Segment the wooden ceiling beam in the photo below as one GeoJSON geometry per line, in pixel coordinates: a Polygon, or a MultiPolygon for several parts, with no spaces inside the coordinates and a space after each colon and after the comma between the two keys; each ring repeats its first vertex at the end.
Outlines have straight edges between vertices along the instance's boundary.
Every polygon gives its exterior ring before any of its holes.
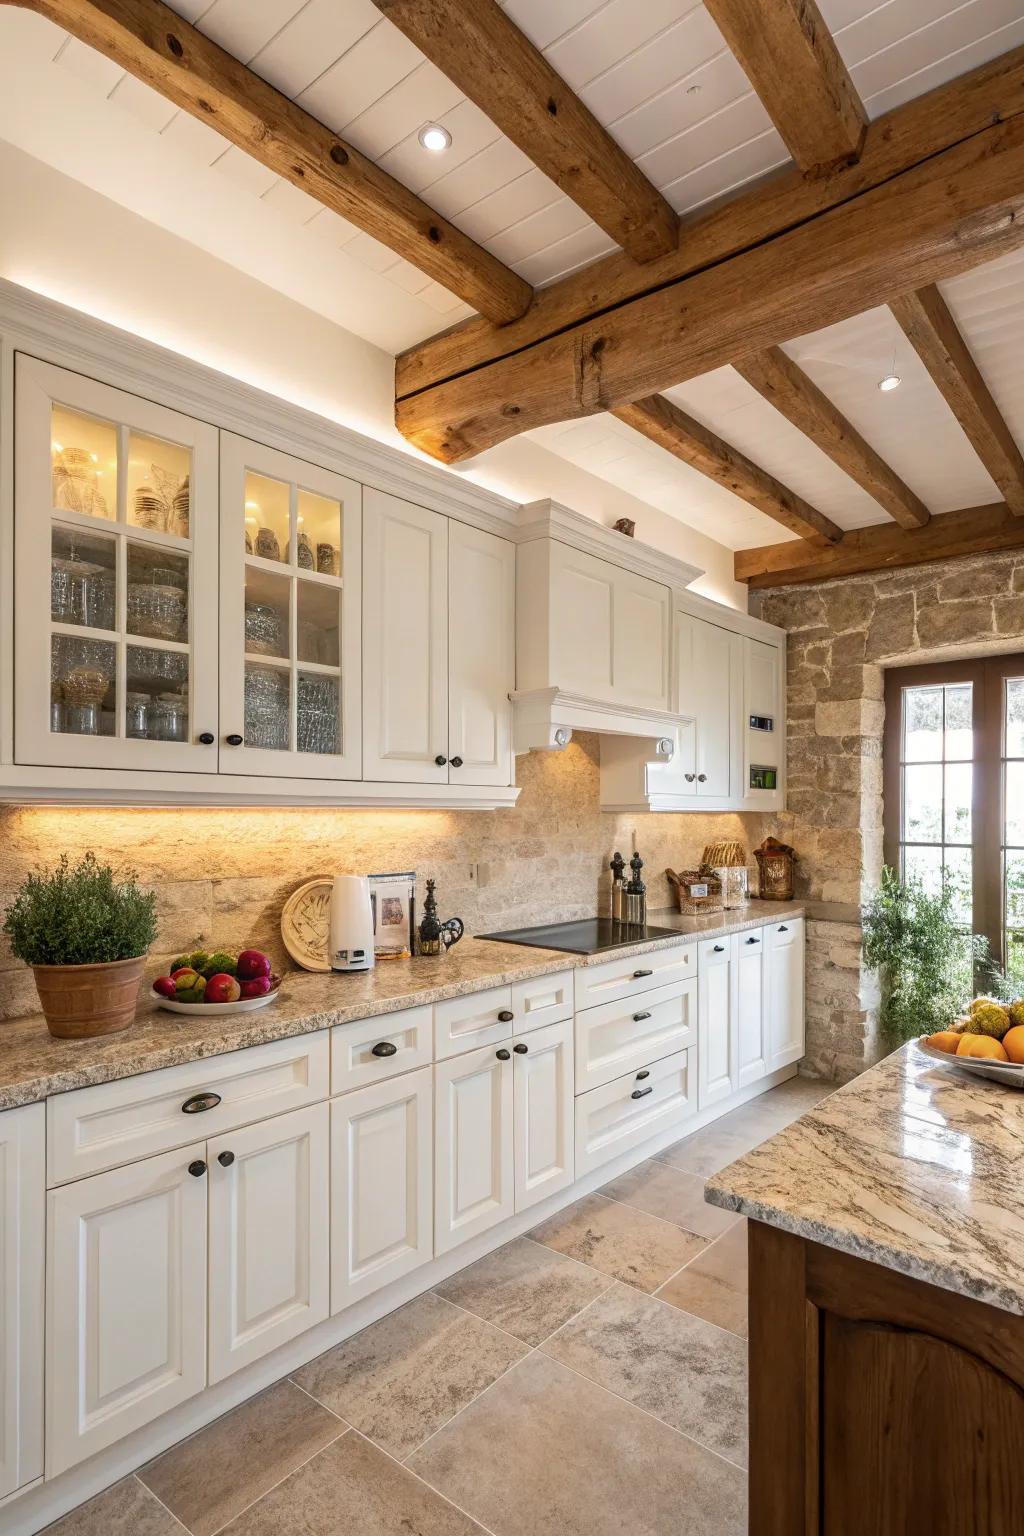
{"type": "Polygon", "coordinates": [[[664,395],[653,395],[616,409],[613,413],[616,418],[801,537],[827,543],[840,540],[844,534],[837,525],[715,433],[683,411],[664,395]]]}
{"type": "Polygon", "coordinates": [[[779,347],[773,347],[735,363],[735,368],[751,386],[818,447],[903,527],[923,527],[930,519],[928,508],[868,443],[809,376],[779,347]]]}
{"type": "Polygon", "coordinates": [[[889,307],[963,429],[977,455],[1003,495],[1008,507],[1016,516],[1024,516],[1024,459],[941,294],[933,284],[895,299],[889,307]]]}
{"type": "Polygon", "coordinates": [[[499,326],[524,314],[533,299],[531,286],[367,158],[158,0],[2,0],[37,12],[110,59],[270,169],[404,257],[499,326]]]}
{"type": "Polygon", "coordinates": [[[707,10],[718,26],[801,172],[813,177],[857,158],[864,141],[868,121],[861,100],[814,0],[705,0],[707,10]]]}
{"type": "Polygon", "coordinates": [[[712,268],[644,296],[488,366],[397,402],[396,423],[409,440],[443,462],[459,462],[527,429],[610,410],[756,352],[889,301],[890,296],[959,273],[1024,245],[1024,116],[997,125],[852,201],[712,268]]]}
{"type": "Polygon", "coordinates": [[[800,539],[734,553],[734,578],[754,589],[809,583],[985,553],[1024,549],[1024,520],[1014,516],[1003,502],[933,516],[926,527],[912,530],[888,523],[847,531],[840,542],[823,548],[821,543],[800,539]]]}
{"type": "Polygon", "coordinates": [[[676,248],[679,221],[673,209],[538,50],[493,0],[374,0],[378,8],[543,171],[635,261],[643,263],[676,248]]]}
{"type": "Polygon", "coordinates": [[[1024,111],[1024,50],[1023,46],[909,102],[870,123],[860,161],[817,180],[806,179],[794,166],[772,173],[750,189],[708,211],[684,217],[676,250],[641,267],[623,252],[614,253],[537,292],[530,308],[521,319],[499,328],[479,319],[470,319],[410,349],[396,360],[396,397],[402,398],[515,353],[643,295],[723,262],[850,201],[915,166],[1024,111]]]}

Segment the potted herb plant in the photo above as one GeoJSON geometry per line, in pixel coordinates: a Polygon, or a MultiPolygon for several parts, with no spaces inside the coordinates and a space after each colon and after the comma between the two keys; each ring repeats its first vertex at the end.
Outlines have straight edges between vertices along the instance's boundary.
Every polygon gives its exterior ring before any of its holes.
{"type": "Polygon", "coordinates": [[[117,881],[111,867],[100,865],[90,851],[72,868],[65,853],[54,870],[29,875],[7,911],[4,924],[14,955],[32,967],[43,1012],[51,1035],[66,1040],[105,1035],[126,1029],[134,1019],[146,954],[155,937],[155,895],[141,891],[133,870],[117,881]]]}

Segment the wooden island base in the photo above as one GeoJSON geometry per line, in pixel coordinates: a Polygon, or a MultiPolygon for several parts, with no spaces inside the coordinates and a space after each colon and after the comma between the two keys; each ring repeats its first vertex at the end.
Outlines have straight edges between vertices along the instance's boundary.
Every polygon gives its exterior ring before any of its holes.
{"type": "Polygon", "coordinates": [[[992,1536],[1020,1536],[1024,1528],[1024,1318],[917,1280],[752,1220],[749,1225],[750,1297],[750,1536],[992,1536]]]}

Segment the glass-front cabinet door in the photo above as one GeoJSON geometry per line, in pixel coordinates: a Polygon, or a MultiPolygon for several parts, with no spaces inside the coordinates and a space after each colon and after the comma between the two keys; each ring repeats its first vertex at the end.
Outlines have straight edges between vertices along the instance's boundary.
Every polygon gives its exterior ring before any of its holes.
{"type": "Polygon", "coordinates": [[[16,760],[27,765],[217,772],[217,639],[218,578],[217,430],[143,399],[24,355],[16,361],[15,524],[16,760]]]}
{"type": "Polygon", "coordinates": [[[362,773],[360,624],[362,491],[360,485],[328,470],[231,434],[221,433],[221,772],[290,778],[359,779],[362,773]]]}

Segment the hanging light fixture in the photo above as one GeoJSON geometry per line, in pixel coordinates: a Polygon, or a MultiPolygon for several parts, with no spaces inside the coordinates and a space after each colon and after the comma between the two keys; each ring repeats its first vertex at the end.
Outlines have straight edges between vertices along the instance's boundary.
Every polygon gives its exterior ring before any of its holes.
{"type": "Polygon", "coordinates": [[[896,352],[894,347],[891,371],[880,379],[877,386],[880,391],[886,393],[890,392],[898,387],[902,381],[896,369],[896,352]]]}

